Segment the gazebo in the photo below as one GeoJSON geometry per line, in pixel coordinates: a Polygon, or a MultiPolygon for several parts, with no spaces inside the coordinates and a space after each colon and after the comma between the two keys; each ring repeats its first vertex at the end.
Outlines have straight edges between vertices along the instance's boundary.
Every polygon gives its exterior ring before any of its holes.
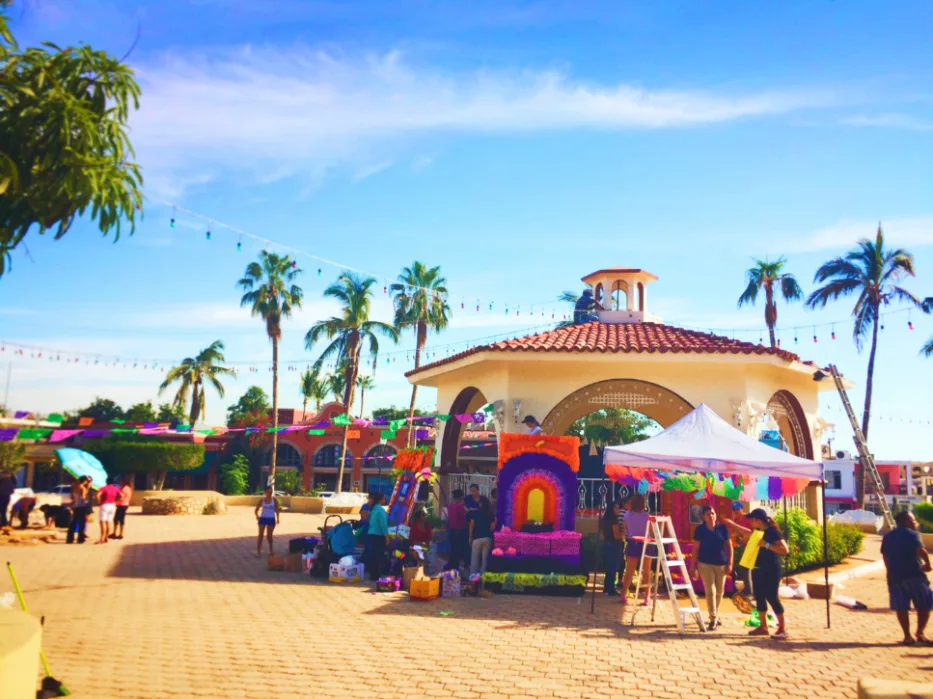
{"type": "MultiPolygon", "coordinates": [[[[739,429],[757,438],[763,418],[779,430],[791,454],[807,459],[819,458],[820,433],[826,424],[818,416],[818,393],[833,387],[812,379],[816,366],[783,347],[772,347],[667,324],[649,311],[647,288],[658,277],[639,268],[615,267],[596,271],[582,278],[607,310],[597,311],[598,320],[513,339],[475,346],[407,373],[410,382],[437,388],[440,413],[467,413],[494,402],[497,429],[502,432],[522,432],[521,419],[527,414],[536,415],[546,434],[561,435],[579,418],[606,407],[636,410],[667,428],[703,402],[739,429]]],[[[438,428],[438,465],[442,471],[456,470],[463,425],[449,421],[438,428]]],[[[814,518],[821,514],[809,507],[814,518]]]]}

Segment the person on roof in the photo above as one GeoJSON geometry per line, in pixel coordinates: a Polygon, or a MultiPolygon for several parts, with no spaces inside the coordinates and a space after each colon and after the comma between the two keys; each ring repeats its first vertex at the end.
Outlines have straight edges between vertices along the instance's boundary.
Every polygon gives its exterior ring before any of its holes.
{"type": "Polygon", "coordinates": [[[576,301],[573,317],[573,321],[575,325],[599,320],[593,310],[604,310],[601,304],[594,299],[592,290],[588,288],[583,291],[581,296],[576,301]]]}

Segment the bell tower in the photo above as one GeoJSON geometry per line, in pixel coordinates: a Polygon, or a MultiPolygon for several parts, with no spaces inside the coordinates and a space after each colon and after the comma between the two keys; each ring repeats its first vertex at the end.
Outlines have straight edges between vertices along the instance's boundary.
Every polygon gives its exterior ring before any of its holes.
{"type": "Polygon", "coordinates": [[[583,277],[582,281],[592,289],[593,296],[605,309],[596,313],[600,321],[608,324],[631,323],[662,323],[661,319],[648,312],[647,286],[659,278],[643,269],[616,267],[598,270],[583,277]]]}

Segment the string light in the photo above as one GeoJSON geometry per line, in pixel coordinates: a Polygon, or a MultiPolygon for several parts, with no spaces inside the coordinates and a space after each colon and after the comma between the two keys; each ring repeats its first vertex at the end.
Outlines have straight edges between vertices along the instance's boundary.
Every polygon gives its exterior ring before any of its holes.
{"type": "Polygon", "coordinates": [[[817,334],[816,333],[816,329],[814,325],[813,332],[813,342],[816,343],[818,342],[817,334]]]}
{"type": "Polygon", "coordinates": [[[833,324],[831,334],[831,339],[834,340],[836,339],[835,329],[833,324]]]}
{"type": "Polygon", "coordinates": [[[242,251],[242,239],[238,240],[236,247],[238,253],[242,251]]]}
{"type": "Polygon", "coordinates": [[[205,234],[206,240],[210,241],[211,239],[211,230],[210,223],[208,223],[207,229],[205,234]]]}
{"type": "Polygon", "coordinates": [[[170,228],[174,228],[175,226],[176,207],[173,206],[173,209],[172,216],[170,219],[170,228]]]}

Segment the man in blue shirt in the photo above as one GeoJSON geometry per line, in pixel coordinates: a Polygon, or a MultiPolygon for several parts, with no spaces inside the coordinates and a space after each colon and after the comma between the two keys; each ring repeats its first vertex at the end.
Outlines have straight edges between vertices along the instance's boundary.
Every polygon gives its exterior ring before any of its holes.
{"type": "Polygon", "coordinates": [[[464,505],[466,510],[468,523],[473,520],[480,507],[480,490],[478,484],[473,483],[469,487],[469,495],[464,498],[464,505]]]}
{"type": "Polygon", "coordinates": [[[931,571],[931,563],[917,530],[917,522],[912,512],[902,511],[895,516],[896,528],[884,536],[881,549],[887,572],[887,580],[891,610],[895,612],[904,634],[903,645],[912,645],[918,642],[927,642],[924,632],[933,604],[933,592],[924,573],[931,571]],[[917,636],[912,637],[910,631],[909,614],[912,603],[917,612],[917,636]]]}

